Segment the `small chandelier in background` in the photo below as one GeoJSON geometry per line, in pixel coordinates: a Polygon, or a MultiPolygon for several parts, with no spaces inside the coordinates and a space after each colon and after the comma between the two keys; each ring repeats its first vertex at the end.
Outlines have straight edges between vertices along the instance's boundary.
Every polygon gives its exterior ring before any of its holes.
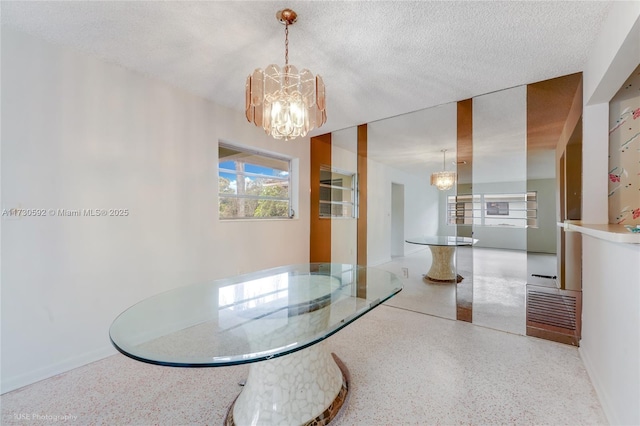
{"type": "Polygon", "coordinates": [[[247,120],[259,127],[263,127],[266,133],[277,139],[291,140],[297,137],[303,137],[311,130],[324,124],[326,120],[325,86],[321,77],[315,76],[307,69],[302,69],[299,73],[296,67],[288,64],[288,27],[297,21],[297,15],[292,9],[284,9],[277,12],[276,17],[285,27],[285,64],[283,68],[273,64],[266,67],[264,71],[258,68],[252,74],[247,77],[246,88],[246,116],[247,120]]]}
{"type": "Polygon", "coordinates": [[[446,171],[446,149],[442,149],[443,155],[443,171],[437,172],[431,174],[431,185],[435,185],[439,190],[448,190],[453,187],[456,181],[456,173],[453,171],[446,171]]]}

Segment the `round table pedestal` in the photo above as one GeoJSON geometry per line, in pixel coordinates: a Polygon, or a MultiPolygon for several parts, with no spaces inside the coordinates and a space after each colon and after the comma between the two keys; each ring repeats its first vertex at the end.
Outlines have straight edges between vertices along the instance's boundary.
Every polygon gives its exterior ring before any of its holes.
{"type": "Polygon", "coordinates": [[[348,387],[348,372],[340,360],[326,349],[324,341],[315,345],[285,356],[251,364],[245,386],[236,400],[229,409],[225,422],[226,426],[255,424],[268,425],[326,425],[337,415],[346,398],[348,387]]]}
{"type": "Polygon", "coordinates": [[[437,282],[453,283],[460,282],[463,278],[456,274],[453,262],[453,256],[455,252],[455,246],[445,246],[429,245],[432,255],[432,263],[430,269],[424,278],[427,280],[437,282]]]}

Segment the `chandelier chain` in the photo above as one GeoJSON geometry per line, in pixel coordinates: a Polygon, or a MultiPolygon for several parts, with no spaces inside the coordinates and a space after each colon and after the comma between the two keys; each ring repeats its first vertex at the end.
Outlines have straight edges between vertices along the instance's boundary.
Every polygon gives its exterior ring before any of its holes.
{"type": "Polygon", "coordinates": [[[286,24],[285,27],[285,65],[288,65],[288,52],[289,54],[288,47],[289,43],[288,39],[288,35],[289,31],[288,28],[289,24],[286,24]]]}

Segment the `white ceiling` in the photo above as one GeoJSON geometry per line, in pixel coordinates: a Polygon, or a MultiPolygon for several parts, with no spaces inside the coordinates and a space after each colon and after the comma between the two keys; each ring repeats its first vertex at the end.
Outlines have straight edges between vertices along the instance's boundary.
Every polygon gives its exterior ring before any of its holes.
{"type": "MultiPolygon", "coordinates": [[[[592,45],[612,2],[588,1],[417,1],[262,1],[256,2],[234,1],[148,1],[81,1],[49,2],[1,1],[2,24],[93,55],[154,77],[244,113],[244,88],[246,76],[256,68],[284,62],[284,27],[274,18],[277,10],[290,6],[298,13],[298,22],[289,29],[289,63],[322,75],[327,87],[328,123],[311,134],[316,135],[512,87],[582,71],[592,45]]],[[[405,157],[416,158],[408,141],[404,144],[400,139],[391,142],[401,149],[381,150],[381,160],[399,163],[405,157]]],[[[435,140],[428,150],[441,165],[440,145],[435,140]]],[[[376,146],[370,146],[370,151],[375,154],[376,146]]]]}

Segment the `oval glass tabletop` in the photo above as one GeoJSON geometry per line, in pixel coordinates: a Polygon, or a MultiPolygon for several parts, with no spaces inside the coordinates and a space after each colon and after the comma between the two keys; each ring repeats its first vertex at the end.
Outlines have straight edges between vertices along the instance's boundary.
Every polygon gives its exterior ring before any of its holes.
{"type": "Polygon", "coordinates": [[[149,298],[129,308],[116,318],[109,331],[112,343],[122,353],[140,361],[156,364],[189,367],[205,367],[241,364],[274,358],[306,348],[328,337],[400,291],[403,285],[398,277],[387,271],[347,264],[316,264],[312,263],[281,267],[201,284],[182,287],[149,298]]]}
{"type": "Polygon", "coordinates": [[[471,245],[475,244],[479,240],[475,239],[466,237],[444,236],[425,236],[421,237],[418,237],[407,239],[406,242],[412,244],[426,245],[441,246],[460,246],[471,245]]]}

